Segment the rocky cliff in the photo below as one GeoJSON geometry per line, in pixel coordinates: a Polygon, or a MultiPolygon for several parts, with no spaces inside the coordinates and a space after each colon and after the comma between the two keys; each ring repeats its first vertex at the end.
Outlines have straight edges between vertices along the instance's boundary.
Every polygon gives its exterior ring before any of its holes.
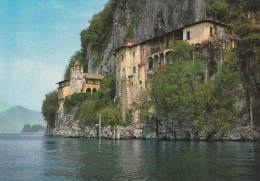
{"type": "Polygon", "coordinates": [[[132,42],[137,43],[155,36],[161,35],[173,29],[180,27],[184,25],[190,24],[205,18],[204,8],[205,4],[205,0],[145,0],[138,12],[138,21],[134,19],[137,18],[135,12],[136,12],[134,0],[116,0],[116,6],[115,11],[113,14],[113,26],[112,31],[109,42],[105,50],[102,55],[102,60],[96,60],[94,55],[96,54],[90,44],[87,48],[86,57],[88,60],[88,72],[98,72],[105,75],[111,72],[113,68],[114,62],[113,52],[116,48],[121,46],[126,43],[126,35],[127,31],[133,22],[135,23],[132,34],[132,42]],[[101,62],[98,67],[95,67],[97,61],[101,62]]]}
{"type": "MultiPolygon", "coordinates": [[[[101,131],[101,137],[104,139],[147,139],[170,140],[189,140],[212,141],[247,141],[260,140],[260,130],[254,130],[249,126],[238,126],[231,131],[223,133],[208,129],[204,129],[199,131],[193,130],[192,123],[188,122],[183,122],[181,123],[173,119],[169,119],[161,118],[159,125],[158,123],[157,134],[155,125],[145,124],[147,125],[140,125],[135,127],[131,126],[114,128],[110,127],[103,127],[101,131]]],[[[74,138],[84,137],[87,138],[98,138],[98,127],[90,127],[79,121],[74,119],[74,116],[76,109],[66,114],[63,110],[57,112],[55,124],[55,129],[48,126],[45,135],[48,136],[58,136],[74,138]]]]}

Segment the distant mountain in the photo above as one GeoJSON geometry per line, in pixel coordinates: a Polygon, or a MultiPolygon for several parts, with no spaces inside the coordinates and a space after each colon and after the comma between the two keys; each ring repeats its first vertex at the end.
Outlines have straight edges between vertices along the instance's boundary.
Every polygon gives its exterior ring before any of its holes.
{"type": "Polygon", "coordinates": [[[9,108],[11,107],[5,103],[6,102],[0,101],[0,113],[8,109],[9,108]]]}
{"type": "Polygon", "coordinates": [[[24,125],[30,124],[31,125],[41,124],[42,125],[46,125],[46,123],[40,112],[33,111],[25,108],[21,106],[14,106],[0,113],[0,132],[7,133],[17,133],[22,131],[20,130],[23,130],[24,125]]]}

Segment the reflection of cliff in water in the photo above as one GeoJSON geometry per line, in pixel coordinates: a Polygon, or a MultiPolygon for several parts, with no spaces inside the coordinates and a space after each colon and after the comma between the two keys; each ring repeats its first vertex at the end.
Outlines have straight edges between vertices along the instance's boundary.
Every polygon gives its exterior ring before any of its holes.
{"type": "Polygon", "coordinates": [[[42,143],[42,149],[44,164],[44,172],[46,177],[52,179],[58,178],[67,179],[79,179],[116,180],[168,180],[174,178],[177,180],[209,180],[214,177],[217,180],[231,180],[235,178],[238,180],[256,180],[260,178],[259,172],[260,164],[260,144],[249,142],[228,142],[224,143],[220,142],[213,143],[201,142],[162,142],[138,140],[101,140],[100,142],[96,139],[76,139],[50,138],[46,137],[42,143]]]}

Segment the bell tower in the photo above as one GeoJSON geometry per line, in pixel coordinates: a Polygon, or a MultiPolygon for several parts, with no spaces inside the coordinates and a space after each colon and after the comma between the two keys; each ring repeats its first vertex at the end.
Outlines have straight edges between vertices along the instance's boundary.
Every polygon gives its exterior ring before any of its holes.
{"type": "Polygon", "coordinates": [[[71,95],[75,93],[77,93],[81,92],[84,79],[83,77],[84,73],[83,70],[83,66],[81,66],[78,60],[77,60],[73,66],[71,68],[71,75],[70,73],[71,81],[71,95]]]}

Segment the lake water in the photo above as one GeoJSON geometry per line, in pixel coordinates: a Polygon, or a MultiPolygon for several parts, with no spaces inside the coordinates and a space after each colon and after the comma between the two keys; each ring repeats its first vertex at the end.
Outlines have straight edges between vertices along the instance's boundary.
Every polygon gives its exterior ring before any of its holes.
{"type": "Polygon", "coordinates": [[[260,180],[260,143],[246,142],[218,142],[214,143],[200,142],[184,142],[160,141],[162,142],[139,140],[101,140],[100,142],[96,139],[76,139],[52,137],[45,137],[41,134],[0,134],[0,181],[13,180],[35,181],[40,180],[44,181],[67,180],[91,180],[95,181],[112,180],[145,180],[149,181],[153,180],[194,181],[234,180],[243,181],[260,180]]]}

